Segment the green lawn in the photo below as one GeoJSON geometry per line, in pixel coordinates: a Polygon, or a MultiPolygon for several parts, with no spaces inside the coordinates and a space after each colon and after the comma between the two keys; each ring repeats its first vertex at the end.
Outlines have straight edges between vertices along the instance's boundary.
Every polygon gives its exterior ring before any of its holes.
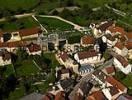
{"type": "Polygon", "coordinates": [[[6,21],[0,22],[0,26],[1,30],[6,31],[13,31],[25,28],[29,28],[33,27],[38,26],[37,21],[36,23],[32,17],[26,17],[24,18],[18,19],[11,21],[6,21]]]}
{"type": "Polygon", "coordinates": [[[34,64],[31,60],[26,60],[22,62],[20,66],[17,66],[16,70],[18,75],[21,76],[29,76],[33,74],[36,74],[40,71],[34,64]]]}
{"type": "Polygon", "coordinates": [[[59,66],[59,63],[56,58],[54,53],[45,53],[44,52],[43,57],[50,60],[51,61],[50,66],[50,67],[54,69],[56,66],[59,66]]]}
{"type": "Polygon", "coordinates": [[[122,80],[122,81],[124,84],[125,85],[129,88],[132,89],[132,73],[128,75],[127,75],[125,79],[122,80]]]}
{"type": "Polygon", "coordinates": [[[18,100],[22,97],[24,96],[25,90],[23,86],[21,86],[17,89],[14,90],[16,91],[11,92],[7,100],[18,100]]]}
{"type": "Polygon", "coordinates": [[[86,4],[91,7],[94,8],[101,6],[102,6],[106,3],[110,2],[112,0],[75,0],[76,3],[82,6],[86,4]]]}
{"type": "Polygon", "coordinates": [[[7,68],[6,69],[4,72],[4,76],[7,77],[12,74],[14,74],[14,69],[12,65],[12,64],[9,65],[3,66],[7,68]]]}
{"type": "Polygon", "coordinates": [[[73,29],[73,26],[60,20],[53,18],[41,17],[37,17],[37,18],[40,22],[46,29],[50,31],[53,30],[63,30],[61,31],[66,30],[73,29]]]}
{"type": "Polygon", "coordinates": [[[29,10],[35,7],[39,2],[39,0],[0,0],[0,9],[8,9],[12,11],[16,11],[24,9],[22,10],[29,10]]]}

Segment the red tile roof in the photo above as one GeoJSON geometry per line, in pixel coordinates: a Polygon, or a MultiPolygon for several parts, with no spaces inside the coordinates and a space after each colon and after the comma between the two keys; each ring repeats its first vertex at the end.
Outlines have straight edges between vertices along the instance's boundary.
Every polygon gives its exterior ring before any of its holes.
{"type": "Polygon", "coordinates": [[[122,67],[127,67],[128,63],[128,62],[125,58],[120,55],[116,55],[115,58],[124,66],[122,67]]]}
{"type": "Polygon", "coordinates": [[[125,45],[127,48],[128,49],[132,49],[132,42],[127,42],[125,45]]]}
{"type": "Polygon", "coordinates": [[[105,30],[114,24],[114,22],[112,21],[108,21],[100,25],[97,29],[100,29],[102,31],[107,31],[105,30]]]}
{"type": "Polygon", "coordinates": [[[89,44],[94,44],[95,40],[94,38],[88,35],[86,35],[81,38],[82,42],[82,44],[86,45],[89,44]]]}
{"type": "Polygon", "coordinates": [[[26,44],[26,42],[24,41],[17,41],[15,42],[10,42],[0,43],[0,47],[10,47],[8,48],[16,47],[25,46],[26,44]]]}
{"type": "Polygon", "coordinates": [[[65,62],[69,57],[67,53],[65,52],[61,52],[59,55],[60,58],[65,62]]]}
{"type": "Polygon", "coordinates": [[[115,72],[115,70],[113,66],[105,68],[108,74],[110,74],[114,72],[115,72]]]}
{"type": "Polygon", "coordinates": [[[83,51],[78,53],[79,59],[85,59],[91,57],[97,56],[98,54],[98,52],[94,50],[90,50],[86,51],[83,51]]]}
{"type": "Polygon", "coordinates": [[[88,99],[86,100],[105,100],[105,96],[103,95],[102,91],[96,91],[94,92],[86,98],[88,99]]]}
{"type": "Polygon", "coordinates": [[[106,81],[112,85],[113,86],[117,88],[122,91],[124,91],[126,88],[124,85],[111,76],[108,76],[106,79],[106,81]]]}
{"type": "Polygon", "coordinates": [[[118,32],[122,34],[125,34],[124,28],[117,26],[111,26],[107,29],[112,33],[114,33],[118,32]]]}
{"type": "Polygon", "coordinates": [[[30,52],[34,52],[41,51],[41,49],[40,45],[32,43],[28,45],[27,46],[27,47],[30,52]]]}
{"type": "Polygon", "coordinates": [[[65,95],[64,91],[62,91],[58,92],[55,96],[55,100],[65,100],[65,95]]]}
{"type": "Polygon", "coordinates": [[[53,100],[54,99],[54,95],[50,93],[46,93],[42,98],[42,100],[53,100]]]}
{"type": "Polygon", "coordinates": [[[118,42],[115,44],[115,48],[116,47],[122,50],[125,46],[122,44],[124,43],[118,42]]]}
{"type": "Polygon", "coordinates": [[[41,32],[42,32],[40,28],[41,27],[35,27],[33,28],[23,29],[19,31],[20,36],[25,36],[37,34],[41,32]]]}
{"type": "Polygon", "coordinates": [[[128,40],[132,40],[132,32],[129,32],[125,34],[127,36],[128,40]]]}

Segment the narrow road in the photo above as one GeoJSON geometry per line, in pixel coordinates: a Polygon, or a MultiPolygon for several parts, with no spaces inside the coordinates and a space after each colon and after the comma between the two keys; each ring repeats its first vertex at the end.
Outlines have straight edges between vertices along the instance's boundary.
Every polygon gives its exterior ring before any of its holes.
{"type": "MultiPolygon", "coordinates": [[[[27,13],[23,14],[11,16],[9,17],[14,17],[19,19],[20,18],[26,17],[34,15],[34,13],[27,13]]],[[[0,22],[8,20],[5,18],[6,17],[2,18],[1,17],[0,22]]]]}
{"type": "Polygon", "coordinates": [[[126,15],[126,13],[119,10],[111,7],[107,4],[105,4],[105,7],[112,10],[117,14],[123,17],[127,16],[126,15]]]}
{"type": "Polygon", "coordinates": [[[85,28],[72,22],[62,18],[58,16],[54,16],[44,15],[37,15],[40,17],[45,17],[58,19],[67,23],[74,26],[74,29],[79,30],[77,31],[83,32],[85,28]]]}
{"type": "Polygon", "coordinates": [[[38,22],[42,30],[46,32],[47,34],[48,32],[44,26],[43,28],[43,26],[38,20],[35,16],[36,15],[32,15],[32,18],[37,22],[38,22]]]}

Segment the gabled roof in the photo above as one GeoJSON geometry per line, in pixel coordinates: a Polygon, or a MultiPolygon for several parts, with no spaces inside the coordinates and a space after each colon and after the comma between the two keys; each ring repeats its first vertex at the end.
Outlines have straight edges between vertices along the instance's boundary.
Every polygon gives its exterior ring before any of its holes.
{"type": "Polygon", "coordinates": [[[112,33],[114,33],[118,32],[122,34],[125,34],[124,28],[117,26],[111,26],[107,29],[112,33]]]}
{"type": "Polygon", "coordinates": [[[92,49],[92,50],[85,51],[79,52],[77,53],[79,58],[80,59],[84,59],[96,56],[98,56],[99,53],[96,51],[92,49]]]}
{"type": "Polygon", "coordinates": [[[81,38],[82,42],[83,45],[92,44],[94,44],[95,40],[92,36],[86,35],[81,38]]]}
{"type": "Polygon", "coordinates": [[[122,67],[127,67],[128,63],[128,62],[125,58],[120,55],[115,55],[117,56],[113,56],[124,66],[122,67]]]}
{"type": "Polygon", "coordinates": [[[127,43],[125,45],[127,49],[132,49],[132,42],[127,41],[127,43]]]}
{"type": "Polygon", "coordinates": [[[63,91],[59,91],[55,96],[55,100],[65,100],[65,92],[63,91]]]}
{"type": "Polygon", "coordinates": [[[114,86],[109,86],[111,87],[108,87],[110,91],[110,94],[113,96],[119,93],[119,92],[118,88],[114,86]]]}
{"type": "Polygon", "coordinates": [[[65,62],[69,57],[67,53],[65,52],[61,52],[60,54],[59,52],[59,57],[65,62]]]}
{"type": "Polygon", "coordinates": [[[94,92],[87,97],[87,100],[106,100],[106,97],[103,95],[102,91],[96,91],[94,92]]]}
{"type": "Polygon", "coordinates": [[[115,72],[115,70],[113,66],[105,68],[108,74],[110,74],[114,72],[115,72]]]}
{"type": "Polygon", "coordinates": [[[25,36],[37,34],[42,32],[43,31],[39,28],[41,27],[35,27],[33,28],[29,28],[20,30],[19,32],[20,36],[25,36]]]}
{"type": "Polygon", "coordinates": [[[122,50],[125,46],[124,46],[122,42],[118,42],[115,44],[115,48],[116,47],[122,50]]]}
{"type": "Polygon", "coordinates": [[[112,21],[107,21],[105,22],[98,27],[97,29],[100,29],[102,31],[107,31],[105,30],[114,24],[114,22],[112,21]]]}
{"type": "Polygon", "coordinates": [[[105,82],[106,78],[107,77],[105,73],[104,74],[101,70],[98,70],[94,71],[93,75],[97,77],[97,78],[103,82],[105,82]]]}
{"type": "Polygon", "coordinates": [[[41,49],[40,45],[32,43],[31,42],[28,46],[27,44],[27,47],[30,52],[34,52],[41,51],[41,49]]]}
{"type": "Polygon", "coordinates": [[[27,43],[24,41],[17,41],[15,42],[9,42],[1,43],[0,41],[0,47],[10,47],[8,48],[16,47],[25,46],[27,43]]]}
{"type": "Polygon", "coordinates": [[[107,76],[106,81],[112,85],[113,86],[122,91],[124,91],[126,88],[123,84],[116,80],[115,78],[111,76],[107,76]]]}
{"type": "Polygon", "coordinates": [[[79,87],[85,96],[86,95],[89,93],[93,86],[92,83],[88,82],[83,82],[79,87]]]}

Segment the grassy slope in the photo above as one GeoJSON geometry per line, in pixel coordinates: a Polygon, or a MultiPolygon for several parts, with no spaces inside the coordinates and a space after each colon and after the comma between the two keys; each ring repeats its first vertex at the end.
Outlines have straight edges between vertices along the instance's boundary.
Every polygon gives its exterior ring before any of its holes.
{"type": "Polygon", "coordinates": [[[22,28],[29,28],[34,27],[39,25],[34,21],[35,20],[31,17],[28,17],[24,18],[18,19],[14,21],[9,21],[11,22],[8,21],[0,22],[0,28],[4,31],[11,31],[18,30],[22,28]]]}
{"type": "Polygon", "coordinates": [[[63,30],[72,29],[73,27],[73,26],[64,22],[57,19],[44,17],[37,17],[40,22],[46,29],[51,30],[56,30],[54,29],[63,30]]]}
{"type": "Polygon", "coordinates": [[[39,0],[0,0],[0,8],[1,8],[4,9],[2,8],[13,10],[11,11],[15,11],[22,8],[26,10],[28,10],[38,4],[39,0]]]}
{"type": "Polygon", "coordinates": [[[34,64],[31,60],[27,60],[23,61],[21,66],[19,66],[16,68],[18,75],[22,76],[25,75],[23,76],[28,76],[32,74],[35,74],[39,72],[39,70],[34,64]]]}

